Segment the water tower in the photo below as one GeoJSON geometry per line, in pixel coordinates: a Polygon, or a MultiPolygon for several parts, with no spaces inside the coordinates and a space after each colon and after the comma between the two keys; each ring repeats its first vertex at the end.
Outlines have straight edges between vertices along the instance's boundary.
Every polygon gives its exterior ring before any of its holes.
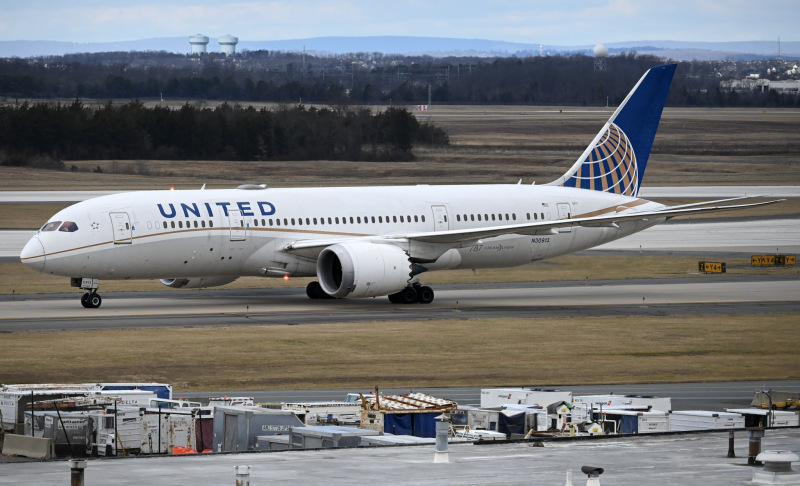
{"type": "Polygon", "coordinates": [[[221,51],[228,56],[235,54],[235,48],[238,43],[238,38],[234,36],[230,35],[226,35],[218,38],[218,42],[220,45],[221,51]]]}
{"type": "Polygon", "coordinates": [[[207,36],[200,34],[196,34],[196,35],[189,37],[189,43],[191,44],[192,54],[201,54],[206,53],[206,47],[209,42],[209,38],[207,36]]]}
{"type": "Polygon", "coordinates": [[[606,59],[608,55],[608,49],[605,45],[601,44],[597,44],[593,49],[593,53],[595,57],[594,68],[594,72],[606,72],[606,59]]]}

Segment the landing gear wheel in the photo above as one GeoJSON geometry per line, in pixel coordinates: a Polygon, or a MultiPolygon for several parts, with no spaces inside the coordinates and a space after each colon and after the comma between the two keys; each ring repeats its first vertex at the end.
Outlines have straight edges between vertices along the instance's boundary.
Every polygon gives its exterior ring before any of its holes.
{"type": "Polygon", "coordinates": [[[331,299],[335,298],[325,292],[317,281],[312,281],[307,285],[306,290],[307,296],[311,299],[317,300],[318,299],[331,299]]]}
{"type": "Polygon", "coordinates": [[[315,300],[323,298],[322,295],[324,293],[318,281],[312,281],[307,285],[306,289],[306,293],[309,298],[315,300]]]}
{"type": "Polygon", "coordinates": [[[429,304],[433,301],[434,297],[434,292],[432,288],[428,286],[422,286],[417,289],[417,302],[424,304],[429,304]]]}
{"type": "Polygon", "coordinates": [[[417,292],[415,288],[411,286],[404,289],[398,293],[399,297],[401,303],[406,304],[411,304],[417,302],[417,292]]]}
{"type": "Polygon", "coordinates": [[[99,308],[102,302],[102,300],[99,294],[95,293],[90,293],[88,299],[89,308],[99,308]]]}
{"type": "Polygon", "coordinates": [[[92,293],[87,292],[82,295],[80,300],[83,307],[88,308],[99,308],[102,302],[102,298],[95,292],[90,292],[92,293]]]}

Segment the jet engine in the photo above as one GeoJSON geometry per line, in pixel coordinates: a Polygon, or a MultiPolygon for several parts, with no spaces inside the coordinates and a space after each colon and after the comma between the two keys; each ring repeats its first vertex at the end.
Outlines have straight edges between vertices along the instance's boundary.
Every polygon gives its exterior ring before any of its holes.
{"type": "Polygon", "coordinates": [[[160,282],[165,285],[172,288],[201,288],[219,286],[227,284],[237,279],[237,276],[229,277],[208,277],[186,278],[161,279],[160,282]]]}
{"type": "Polygon", "coordinates": [[[411,279],[414,275],[409,257],[402,249],[390,245],[365,242],[353,242],[333,245],[324,249],[320,254],[317,261],[317,274],[321,287],[328,295],[339,298],[352,298],[382,296],[397,292],[408,286],[411,279]]]}

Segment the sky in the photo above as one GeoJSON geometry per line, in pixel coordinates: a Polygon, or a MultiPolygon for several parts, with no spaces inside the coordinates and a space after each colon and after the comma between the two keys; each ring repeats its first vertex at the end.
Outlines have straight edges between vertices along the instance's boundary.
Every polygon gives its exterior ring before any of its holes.
{"type": "Polygon", "coordinates": [[[367,36],[390,35],[482,39],[563,46],[645,40],[671,40],[707,42],[768,40],[800,41],[800,3],[796,0],[548,0],[296,0],[292,1],[160,0],[25,0],[0,0],[0,40],[52,40],[74,42],[108,42],[184,36],[201,33],[210,37],[231,34],[242,40],[280,40],[330,36],[367,36]]]}

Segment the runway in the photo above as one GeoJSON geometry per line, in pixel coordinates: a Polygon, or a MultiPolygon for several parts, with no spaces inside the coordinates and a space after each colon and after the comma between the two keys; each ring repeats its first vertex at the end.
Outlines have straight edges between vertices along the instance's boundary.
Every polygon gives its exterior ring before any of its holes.
{"type": "Polygon", "coordinates": [[[723,276],[654,280],[484,284],[436,286],[436,300],[431,305],[396,305],[383,298],[344,300],[309,300],[302,289],[265,289],[144,292],[103,294],[103,305],[98,309],[84,309],[79,302],[79,293],[29,296],[3,296],[0,300],[3,310],[0,320],[0,332],[64,329],[167,327],[331,323],[337,322],[448,319],[621,316],[628,315],[699,315],[726,313],[788,313],[800,311],[800,278],[729,278],[723,276]]]}

